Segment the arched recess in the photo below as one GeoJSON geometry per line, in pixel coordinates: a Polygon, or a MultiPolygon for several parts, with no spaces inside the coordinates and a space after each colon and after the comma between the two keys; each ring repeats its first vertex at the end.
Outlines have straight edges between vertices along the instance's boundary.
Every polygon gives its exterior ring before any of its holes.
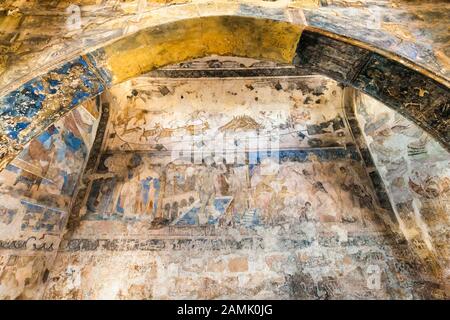
{"type": "Polygon", "coordinates": [[[237,16],[211,16],[177,21],[142,30],[89,53],[78,57],[28,82],[0,98],[0,171],[22,150],[24,145],[48,126],[83,101],[93,97],[113,85],[166,65],[211,55],[238,56],[292,64],[329,77],[367,93],[416,123],[442,144],[446,149],[450,151],[450,86],[447,81],[424,69],[391,53],[384,52],[361,42],[317,29],[276,20],[237,16]]]}

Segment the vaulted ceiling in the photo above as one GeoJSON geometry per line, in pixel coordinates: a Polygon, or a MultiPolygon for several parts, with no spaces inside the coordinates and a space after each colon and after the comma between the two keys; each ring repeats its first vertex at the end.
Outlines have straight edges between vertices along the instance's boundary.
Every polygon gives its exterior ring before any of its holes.
{"type": "Polygon", "coordinates": [[[324,74],[345,84],[353,86],[375,97],[416,123],[436,138],[445,148],[449,149],[449,104],[447,42],[448,31],[445,27],[445,3],[400,1],[240,1],[232,2],[184,1],[165,2],[153,1],[89,1],[76,4],[62,1],[52,1],[43,6],[33,2],[8,1],[3,4],[2,31],[3,40],[1,105],[2,127],[1,139],[2,168],[15,157],[26,142],[79,103],[98,94],[111,85],[150,71],[165,65],[212,54],[241,56],[289,63],[311,72],[324,74]],[[51,28],[42,29],[52,20],[51,28]]]}

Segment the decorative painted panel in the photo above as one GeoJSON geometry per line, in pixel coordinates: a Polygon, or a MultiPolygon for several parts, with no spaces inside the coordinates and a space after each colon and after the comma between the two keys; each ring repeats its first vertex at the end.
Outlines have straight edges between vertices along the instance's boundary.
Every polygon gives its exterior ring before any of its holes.
{"type": "Polygon", "coordinates": [[[98,113],[93,108],[92,103],[87,103],[86,107],[80,106],[50,126],[41,134],[28,143],[18,157],[0,173],[0,253],[8,262],[0,274],[0,299],[35,298],[41,295],[50,268],[53,261],[69,216],[69,211],[72,199],[95,135],[98,113]]]}

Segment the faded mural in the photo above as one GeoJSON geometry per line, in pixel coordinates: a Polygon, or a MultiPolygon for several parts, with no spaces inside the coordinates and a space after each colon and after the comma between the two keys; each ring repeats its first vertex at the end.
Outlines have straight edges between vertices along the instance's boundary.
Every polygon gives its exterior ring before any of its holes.
{"type": "Polygon", "coordinates": [[[358,299],[442,298],[446,295],[440,284],[401,235],[391,231],[384,222],[385,209],[381,209],[344,114],[341,87],[333,81],[315,77],[236,79],[163,80],[141,77],[115,87],[104,99],[110,103],[111,111],[99,165],[96,170],[85,173],[90,185],[79,214],[80,224],[61,244],[54,266],[49,275],[44,297],[51,299],[153,299],[195,298],[358,299]]]}
{"type": "Polygon", "coordinates": [[[13,162],[0,173],[0,299],[27,299],[36,297],[45,288],[42,284],[46,281],[69,215],[69,211],[73,195],[95,135],[98,115],[94,102],[90,102],[72,111],[59,121],[48,127],[44,133],[33,139],[13,162]]]}
{"type": "Polygon", "coordinates": [[[391,202],[401,229],[421,258],[435,264],[436,272],[449,287],[450,283],[449,238],[448,228],[450,221],[450,154],[428,135],[414,124],[369,96],[361,95],[357,102],[357,114],[367,142],[378,169],[388,189],[391,202]]]}
{"type": "Polygon", "coordinates": [[[0,299],[189,299],[193,298],[358,299],[448,299],[450,295],[449,205],[450,191],[449,119],[450,48],[448,38],[449,0],[320,0],[264,1],[130,0],[29,1],[1,0],[0,8],[0,299]],[[356,93],[350,106],[346,104],[348,87],[312,73],[325,75],[379,99],[396,111],[365,95],[356,93]],[[213,56],[180,63],[185,58],[204,55],[210,52],[243,56],[239,58],[213,56]]]}

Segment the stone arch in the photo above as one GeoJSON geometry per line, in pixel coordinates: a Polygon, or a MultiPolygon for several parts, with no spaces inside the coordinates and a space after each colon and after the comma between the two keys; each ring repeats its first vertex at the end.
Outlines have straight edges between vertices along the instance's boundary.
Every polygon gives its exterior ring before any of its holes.
{"type": "Polygon", "coordinates": [[[22,150],[24,145],[48,126],[80,103],[99,94],[109,87],[163,66],[209,55],[222,55],[246,57],[292,64],[332,78],[347,85],[352,86],[376,98],[422,127],[450,151],[450,86],[448,81],[421,67],[396,55],[352,39],[318,29],[283,21],[260,18],[237,16],[207,16],[181,20],[144,29],[69,61],[31,80],[0,98],[0,171],[22,150]]]}

